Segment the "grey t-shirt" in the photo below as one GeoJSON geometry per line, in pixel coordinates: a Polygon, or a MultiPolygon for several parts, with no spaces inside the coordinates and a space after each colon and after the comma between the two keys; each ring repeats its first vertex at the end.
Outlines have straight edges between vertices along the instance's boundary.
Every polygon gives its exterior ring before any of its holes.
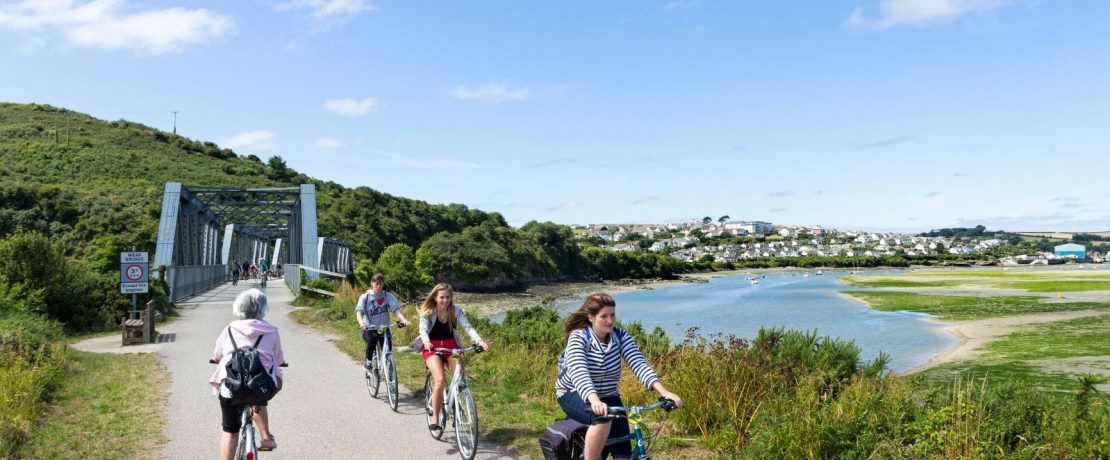
{"type": "Polygon", "coordinates": [[[381,296],[375,296],[373,290],[369,290],[360,296],[356,305],[356,315],[363,315],[365,323],[369,326],[382,325],[387,325],[391,323],[389,312],[399,312],[399,304],[395,297],[387,291],[383,290],[381,296]]]}

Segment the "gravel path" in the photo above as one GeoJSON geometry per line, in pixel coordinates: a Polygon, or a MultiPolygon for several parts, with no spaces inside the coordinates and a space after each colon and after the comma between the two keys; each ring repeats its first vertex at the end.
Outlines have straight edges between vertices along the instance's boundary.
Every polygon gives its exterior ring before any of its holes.
{"type": "MultiPolygon", "coordinates": [[[[284,352],[289,365],[285,370],[285,388],[270,403],[271,426],[279,445],[278,449],[260,454],[262,458],[328,459],[349,457],[415,459],[460,459],[454,443],[454,433],[450,429],[438,442],[427,434],[421,401],[413,398],[411,392],[402,386],[397,414],[392,412],[384,398],[384,384],[377,400],[369,396],[360,364],[338,350],[322,333],[295,323],[288,316],[292,294],[280,280],[275,280],[265,289],[271,308],[266,320],[279,327],[284,352]]],[[[168,420],[165,432],[168,441],[161,458],[213,458],[218,451],[220,416],[218,404],[207,382],[215,368],[208,361],[218,334],[232,318],[230,304],[240,291],[257,286],[256,282],[246,281],[233,286],[229,283],[179,304],[180,318],[161,328],[161,343],[120,348],[118,336],[98,338],[74,346],[80,349],[109,352],[157,352],[172,376],[169,386],[168,420]]],[[[489,459],[516,458],[507,449],[481,442],[476,458],[489,459]]]]}

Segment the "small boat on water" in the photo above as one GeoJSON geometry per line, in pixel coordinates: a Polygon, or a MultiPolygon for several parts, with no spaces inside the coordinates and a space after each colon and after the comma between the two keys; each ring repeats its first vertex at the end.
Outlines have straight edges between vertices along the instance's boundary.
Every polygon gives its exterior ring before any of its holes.
{"type": "Polygon", "coordinates": [[[814,273],[817,275],[823,275],[823,271],[819,270],[818,270],[814,273]]]}

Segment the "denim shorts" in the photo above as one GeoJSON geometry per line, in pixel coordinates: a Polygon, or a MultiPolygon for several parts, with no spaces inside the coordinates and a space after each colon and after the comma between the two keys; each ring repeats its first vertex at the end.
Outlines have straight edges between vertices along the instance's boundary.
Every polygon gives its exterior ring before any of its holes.
{"type": "MultiPolygon", "coordinates": [[[[587,425],[592,425],[612,421],[608,439],[626,436],[630,433],[628,422],[626,418],[620,418],[612,419],[599,417],[593,413],[589,403],[581,398],[576,391],[570,391],[558,398],[559,405],[569,418],[587,425]]],[[[631,454],[631,442],[622,442],[606,448],[614,458],[629,458],[631,454]]],[[[601,396],[601,401],[610,406],[624,406],[619,395],[601,396]]]]}

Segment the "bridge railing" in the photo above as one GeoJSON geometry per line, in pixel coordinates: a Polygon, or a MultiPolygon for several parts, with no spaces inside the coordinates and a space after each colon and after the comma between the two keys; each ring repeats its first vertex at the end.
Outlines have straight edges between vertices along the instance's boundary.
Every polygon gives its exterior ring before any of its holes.
{"type": "Polygon", "coordinates": [[[169,287],[169,296],[171,301],[177,301],[186,297],[202,292],[227,281],[228,265],[195,265],[193,266],[166,266],[166,281],[169,287]]]}
{"type": "Polygon", "coordinates": [[[309,287],[301,284],[301,275],[302,271],[307,275],[306,279],[310,280],[319,276],[323,276],[340,279],[346,279],[347,275],[341,273],[318,269],[306,266],[293,264],[288,264],[284,266],[285,275],[284,278],[291,291],[296,295],[300,295],[302,290],[314,292],[332,297],[336,295],[335,293],[309,287]]]}

